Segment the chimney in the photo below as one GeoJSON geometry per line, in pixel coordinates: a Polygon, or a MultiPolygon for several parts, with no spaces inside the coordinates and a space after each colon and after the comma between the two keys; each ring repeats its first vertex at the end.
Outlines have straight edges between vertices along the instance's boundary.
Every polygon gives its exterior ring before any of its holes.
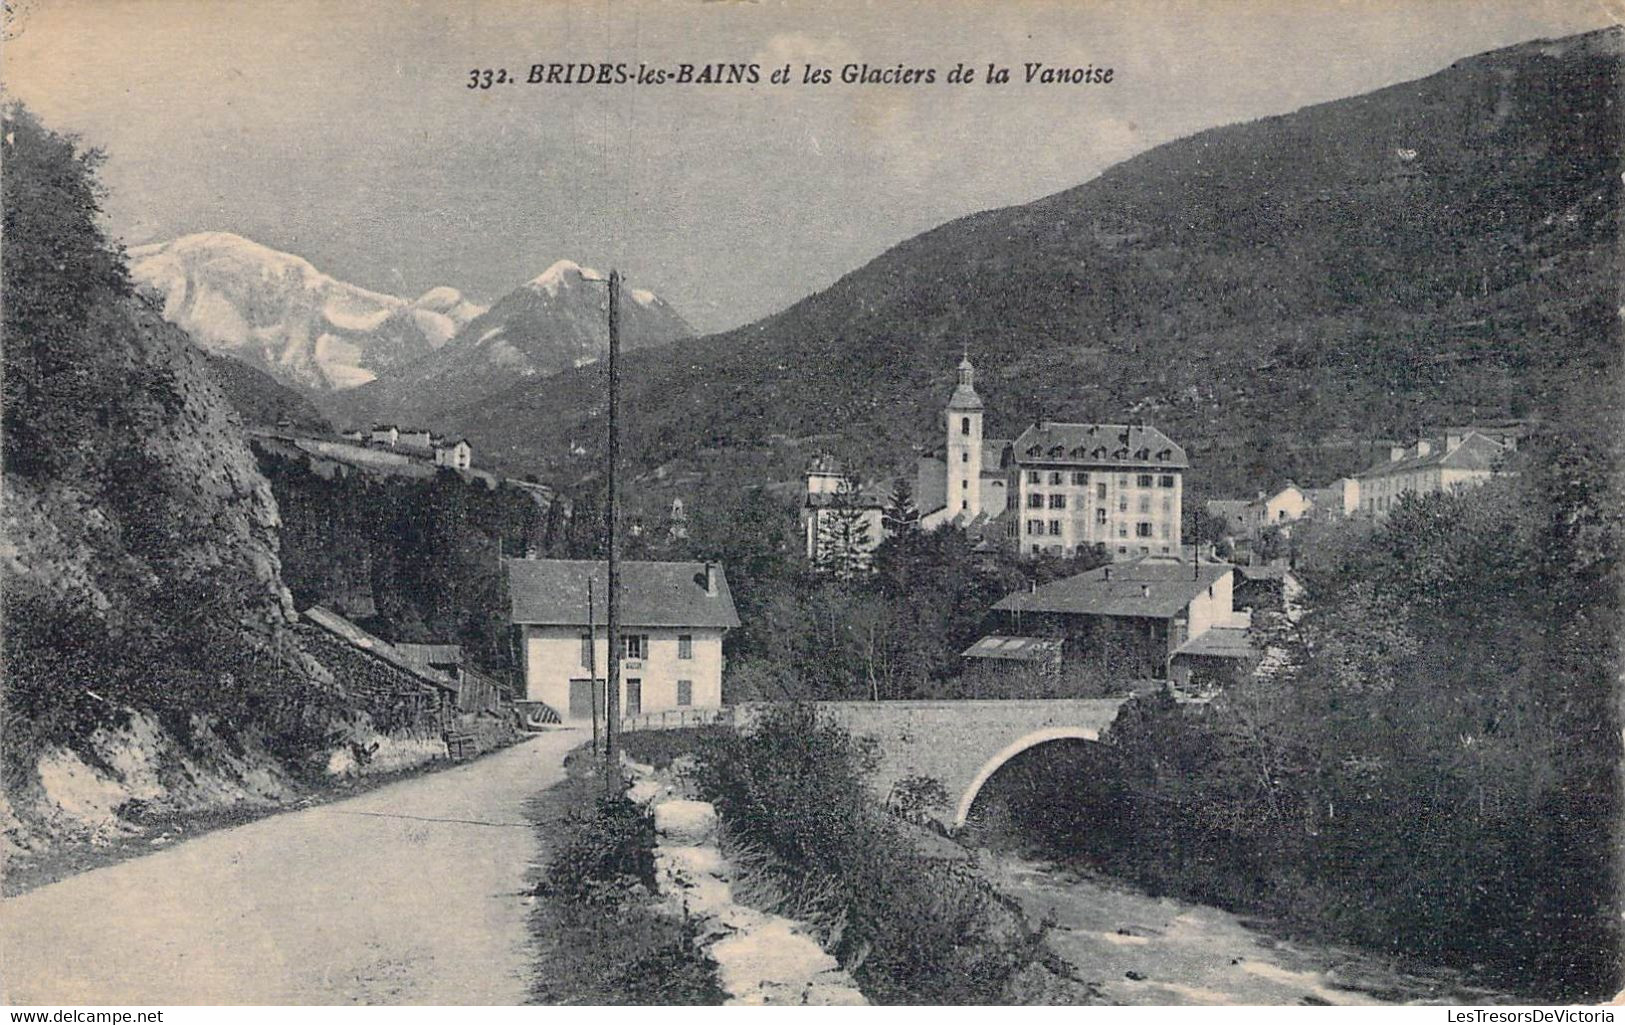
{"type": "Polygon", "coordinates": [[[1427,440],[1418,440],[1415,447],[1416,456],[1421,457],[1429,455],[1432,450],[1431,442],[1427,440]]]}
{"type": "Polygon", "coordinates": [[[719,567],[713,562],[707,561],[704,566],[705,582],[705,592],[708,597],[715,597],[718,593],[718,583],[719,567]]]}
{"type": "Polygon", "coordinates": [[[1463,439],[1461,433],[1453,431],[1446,434],[1446,453],[1455,451],[1460,445],[1463,439]]]}
{"type": "Polygon", "coordinates": [[[1401,445],[1394,445],[1390,447],[1390,462],[1400,461],[1405,458],[1406,452],[1406,448],[1401,445]]]}

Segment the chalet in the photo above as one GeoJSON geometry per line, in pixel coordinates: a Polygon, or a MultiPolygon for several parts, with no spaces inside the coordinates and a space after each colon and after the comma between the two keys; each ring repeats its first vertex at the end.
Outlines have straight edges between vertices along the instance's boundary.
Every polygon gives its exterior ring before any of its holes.
{"type": "Polygon", "coordinates": [[[396,444],[400,446],[428,450],[431,446],[431,433],[427,428],[401,428],[398,432],[396,444]]]}
{"type": "Polygon", "coordinates": [[[371,429],[370,436],[372,443],[394,446],[399,439],[400,431],[397,426],[388,424],[376,424],[371,429]]]}
{"type": "MultiPolygon", "coordinates": [[[[633,561],[621,564],[620,652],[621,708],[625,715],[677,709],[719,707],[722,701],[723,636],[740,624],[722,567],[714,563],[633,561]]],[[[525,701],[547,705],[567,721],[590,720],[601,701],[608,670],[606,565],[597,561],[513,559],[507,562],[512,622],[519,634],[525,701]]]]}
{"type": "Polygon", "coordinates": [[[1179,654],[1208,657],[1206,647],[1186,647],[1214,629],[1245,629],[1245,623],[1233,611],[1234,567],[1226,563],[1149,557],[1116,563],[1005,597],[993,609],[1004,616],[1007,636],[1061,639],[1063,665],[1090,664],[1126,678],[1165,679],[1179,654]]]}

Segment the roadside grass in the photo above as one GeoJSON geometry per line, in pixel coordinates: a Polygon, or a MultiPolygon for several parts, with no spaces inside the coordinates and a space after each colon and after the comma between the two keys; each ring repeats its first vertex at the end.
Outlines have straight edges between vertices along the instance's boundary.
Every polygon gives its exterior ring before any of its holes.
{"type": "Polygon", "coordinates": [[[1044,945],[1045,926],[1029,923],[1017,903],[996,889],[961,848],[888,812],[866,787],[877,756],[870,742],[855,737],[808,706],[787,706],[770,711],[746,733],[719,727],[627,735],[622,741],[628,757],[661,768],[685,753],[695,759],[688,778],[703,799],[714,802],[723,823],[723,849],[736,869],[735,896],[752,907],[805,921],[855,978],[869,1000],[884,1004],[1082,1003],[1096,996],[1058,970],[1044,945]]]}
{"type": "Polygon", "coordinates": [[[727,997],[716,981],[714,964],[699,950],[696,924],[662,911],[653,892],[653,828],[649,814],[623,798],[606,800],[586,746],[566,757],[567,779],[539,794],[529,805],[529,815],[551,853],[537,879],[530,925],[538,956],[532,987],[533,1002],[552,1005],[715,1005],[727,997]]]}

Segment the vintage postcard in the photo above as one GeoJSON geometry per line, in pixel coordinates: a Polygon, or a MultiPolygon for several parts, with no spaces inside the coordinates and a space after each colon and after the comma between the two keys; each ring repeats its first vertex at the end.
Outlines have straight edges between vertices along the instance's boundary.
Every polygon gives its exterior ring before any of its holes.
{"type": "Polygon", "coordinates": [[[1016,0],[1000,4],[914,0],[6,0],[3,51],[3,790],[3,1001],[73,1021],[181,1021],[194,1005],[1034,1005],[1428,1005],[1430,1020],[1488,1022],[1486,1006],[1544,1007],[1522,1021],[1609,1022],[1622,981],[1621,797],[1622,251],[1625,7],[1577,0],[1016,0]]]}

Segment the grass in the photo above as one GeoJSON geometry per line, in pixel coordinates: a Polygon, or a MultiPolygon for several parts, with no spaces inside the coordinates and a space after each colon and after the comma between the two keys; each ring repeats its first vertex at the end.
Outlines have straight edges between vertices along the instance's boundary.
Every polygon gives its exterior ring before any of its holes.
{"type": "Polygon", "coordinates": [[[713,965],[697,946],[696,924],[662,910],[641,870],[652,848],[653,832],[620,806],[607,815],[602,812],[600,781],[583,746],[566,759],[567,779],[538,795],[527,811],[552,855],[538,888],[530,925],[539,956],[531,992],[536,1003],[559,1005],[709,1005],[722,1003],[727,996],[717,983],[713,965]],[[634,842],[643,849],[628,850],[634,842]]]}

